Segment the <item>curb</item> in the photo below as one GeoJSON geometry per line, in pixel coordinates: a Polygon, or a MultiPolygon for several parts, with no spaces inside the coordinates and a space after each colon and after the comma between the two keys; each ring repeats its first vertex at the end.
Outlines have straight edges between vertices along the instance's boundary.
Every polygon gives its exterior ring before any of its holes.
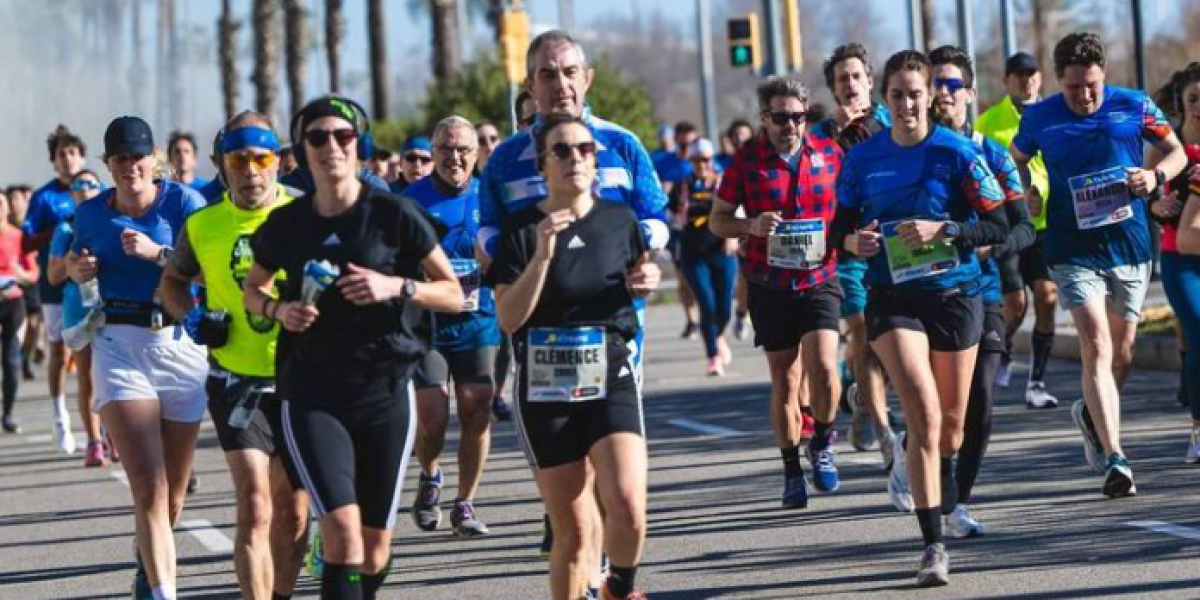
{"type": "MultiPolygon", "coordinates": [[[[1140,368],[1156,370],[1179,370],[1181,366],[1175,338],[1166,336],[1140,336],[1135,341],[1132,366],[1140,368]]],[[[1059,327],[1056,331],[1052,357],[1080,361],[1079,337],[1076,329],[1068,327],[1059,327]]],[[[1024,353],[1031,353],[1031,330],[1023,329],[1016,333],[1013,339],[1013,350],[1024,353]]]]}

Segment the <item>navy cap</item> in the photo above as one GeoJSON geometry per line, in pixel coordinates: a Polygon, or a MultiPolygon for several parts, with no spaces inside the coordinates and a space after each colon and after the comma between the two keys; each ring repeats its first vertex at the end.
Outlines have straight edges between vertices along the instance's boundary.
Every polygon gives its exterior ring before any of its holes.
{"type": "Polygon", "coordinates": [[[150,126],[143,119],[133,116],[122,116],[112,121],[108,126],[104,135],[105,157],[126,154],[146,156],[154,154],[154,145],[153,136],[150,126]]]}
{"type": "Polygon", "coordinates": [[[403,145],[402,152],[407,152],[416,150],[419,151],[431,152],[432,145],[428,137],[414,137],[408,139],[403,145]]]}
{"type": "Polygon", "coordinates": [[[1005,76],[1011,75],[1015,73],[1025,73],[1029,74],[1039,72],[1041,69],[1036,59],[1031,55],[1025,52],[1017,52],[1007,59],[1005,69],[1005,76]]]}

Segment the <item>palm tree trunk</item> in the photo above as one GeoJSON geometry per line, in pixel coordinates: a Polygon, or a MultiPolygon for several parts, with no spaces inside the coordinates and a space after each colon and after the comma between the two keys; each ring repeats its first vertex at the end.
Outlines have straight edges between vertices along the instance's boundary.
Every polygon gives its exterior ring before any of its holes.
{"type": "Polygon", "coordinates": [[[433,72],[435,80],[442,85],[448,84],[459,72],[461,65],[460,61],[457,30],[455,26],[456,14],[456,0],[431,0],[431,13],[433,48],[433,72]]]}
{"type": "Polygon", "coordinates": [[[343,10],[344,0],[326,0],[326,19],[325,23],[326,35],[326,51],[329,68],[330,84],[330,90],[334,92],[340,92],[341,76],[341,57],[345,27],[345,19],[343,10]]]}
{"type": "Polygon", "coordinates": [[[273,119],[277,116],[279,84],[278,77],[279,55],[279,36],[280,32],[278,0],[254,0],[253,11],[253,20],[255,43],[255,66],[253,78],[256,95],[256,110],[273,119]]]}
{"type": "Polygon", "coordinates": [[[285,0],[286,40],[286,75],[290,98],[291,115],[297,113],[307,100],[305,88],[308,64],[308,51],[310,44],[310,38],[308,26],[308,12],[302,0],[285,0]]]}
{"type": "Polygon", "coordinates": [[[218,50],[222,89],[226,121],[231,120],[238,110],[239,95],[236,53],[236,38],[240,24],[233,19],[232,8],[232,0],[222,0],[221,16],[218,21],[218,50]]]}
{"type": "Polygon", "coordinates": [[[386,18],[382,0],[368,0],[367,7],[372,105],[372,112],[375,119],[384,120],[388,119],[389,96],[389,85],[386,37],[386,18]]]}
{"type": "Polygon", "coordinates": [[[922,28],[922,51],[926,53],[933,49],[933,32],[935,21],[935,15],[933,5],[933,0],[921,0],[920,5],[922,28]]]}

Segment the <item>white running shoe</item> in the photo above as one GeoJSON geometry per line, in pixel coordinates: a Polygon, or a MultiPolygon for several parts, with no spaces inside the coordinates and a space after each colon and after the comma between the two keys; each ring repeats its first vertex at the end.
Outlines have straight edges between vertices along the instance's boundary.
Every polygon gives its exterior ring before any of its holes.
{"type": "Polygon", "coordinates": [[[1005,358],[1002,362],[997,371],[995,378],[995,384],[1003,388],[1008,388],[1010,384],[1012,372],[1011,369],[1011,359],[1005,358]]]}
{"type": "Polygon", "coordinates": [[[895,457],[896,434],[890,428],[886,428],[878,434],[881,455],[885,472],[890,472],[893,468],[895,457]]]}
{"type": "Polygon", "coordinates": [[[1200,464],[1200,426],[1193,426],[1191,432],[1189,444],[1185,461],[1190,464],[1200,464]]]}
{"type": "Polygon", "coordinates": [[[61,454],[72,455],[77,451],[77,444],[73,433],[70,428],[69,416],[55,421],[55,437],[57,449],[61,454]]]}
{"type": "Polygon", "coordinates": [[[889,498],[898,511],[908,513],[914,512],[915,506],[910,490],[907,469],[906,453],[904,447],[904,441],[908,432],[899,435],[894,446],[894,462],[888,480],[888,492],[889,498]]]}
{"type": "Polygon", "coordinates": [[[1027,386],[1025,398],[1027,408],[1034,409],[1044,409],[1055,408],[1059,405],[1057,398],[1047,392],[1044,382],[1040,381],[1030,381],[1027,386]]]}
{"type": "Polygon", "coordinates": [[[962,504],[957,505],[952,513],[944,516],[944,530],[946,536],[957,539],[964,539],[984,536],[986,532],[984,526],[972,517],[967,506],[962,504]]]}

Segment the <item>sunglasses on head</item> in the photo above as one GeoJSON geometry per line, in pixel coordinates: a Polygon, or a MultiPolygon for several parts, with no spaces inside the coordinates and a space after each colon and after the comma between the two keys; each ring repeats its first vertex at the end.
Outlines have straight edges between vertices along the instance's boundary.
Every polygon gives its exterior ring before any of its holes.
{"type": "Polygon", "coordinates": [[[100,186],[99,182],[89,179],[81,179],[75,181],[71,186],[71,191],[79,192],[80,191],[86,191],[99,190],[100,186]]]}
{"type": "Polygon", "coordinates": [[[596,151],[596,143],[592,140],[575,144],[571,144],[566,142],[559,142],[551,145],[547,153],[552,155],[559,160],[564,161],[572,157],[573,153],[577,150],[582,159],[595,155],[596,151]]]}
{"type": "Polygon", "coordinates": [[[798,125],[807,122],[807,113],[802,111],[800,112],[782,112],[769,112],[768,115],[771,123],[777,126],[781,126],[786,125],[789,121],[798,125]]]}
{"type": "Polygon", "coordinates": [[[406,162],[415,163],[427,164],[432,162],[432,156],[413,152],[405,155],[404,158],[406,162]]]}
{"type": "Polygon", "coordinates": [[[270,152],[261,153],[243,152],[224,154],[224,162],[226,167],[233,170],[242,170],[251,165],[252,165],[258,170],[263,170],[268,169],[278,164],[279,158],[277,154],[270,152]]]}
{"type": "Polygon", "coordinates": [[[952,94],[966,87],[965,81],[961,78],[934,78],[934,91],[938,90],[944,87],[952,94]]]}
{"type": "Polygon", "coordinates": [[[315,129],[309,130],[304,133],[304,139],[312,146],[316,148],[324,147],[332,137],[340,147],[345,147],[358,138],[358,134],[354,129],[346,128],[344,129],[329,130],[315,129]]]}

